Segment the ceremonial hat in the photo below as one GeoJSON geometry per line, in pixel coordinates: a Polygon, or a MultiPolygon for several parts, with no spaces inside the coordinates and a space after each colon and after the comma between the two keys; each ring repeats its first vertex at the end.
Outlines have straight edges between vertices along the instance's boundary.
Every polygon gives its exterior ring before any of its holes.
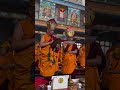
{"type": "Polygon", "coordinates": [[[51,19],[47,21],[47,26],[50,30],[50,27],[53,31],[54,29],[57,24],[58,23],[54,20],[56,19],[51,19]]]}
{"type": "Polygon", "coordinates": [[[74,28],[70,26],[68,27],[67,28],[65,31],[66,36],[69,37],[73,37],[75,33],[76,32],[72,29],[74,28]]]}

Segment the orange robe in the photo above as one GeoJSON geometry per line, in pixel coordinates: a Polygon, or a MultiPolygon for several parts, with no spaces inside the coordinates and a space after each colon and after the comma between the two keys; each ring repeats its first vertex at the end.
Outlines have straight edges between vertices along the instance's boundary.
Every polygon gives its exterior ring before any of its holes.
{"type": "MultiPolygon", "coordinates": [[[[86,90],[100,90],[100,84],[99,86],[100,82],[100,79],[98,71],[98,69],[95,65],[94,67],[90,66],[86,66],[85,78],[86,80],[85,84],[86,86],[86,90]]],[[[85,48],[87,49],[85,49],[86,53],[86,58],[88,58],[89,53],[90,55],[90,50],[94,50],[93,49],[90,44],[86,44],[85,48]]],[[[94,53],[98,53],[98,51],[94,51],[94,53]]],[[[94,45],[94,44],[95,43],[91,44],[94,45]]],[[[97,45],[96,42],[95,44],[97,45]]],[[[96,46],[95,45],[95,47],[96,47],[96,46]]],[[[94,56],[94,55],[93,54],[93,56],[94,56]]]]}
{"type": "Polygon", "coordinates": [[[5,80],[9,80],[8,85],[8,90],[13,90],[13,66],[12,65],[14,64],[13,53],[12,52],[8,52],[8,53],[4,55],[0,55],[0,85],[2,85],[3,84],[5,80]],[[12,67],[11,68],[11,66],[12,66],[12,67]]]}
{"type": "MultiPolygon", "coordinates": [[[[76,54],[72,54],[66,53],[68,54],[64,54],[62,64],[62,73],[65,74],[72,74],[72,73],[76,67],[77,63],[76,62],[76,54]]],[[[69,52],[72,51],[73,45],[71,44],[68,49],[69,52]]]]}
{"type": "Polygon", "coordinates": [[[81,46],[83,47],[80,47],[79,51],[78,62],[79,62],[81,67],[85,67],[85,46],[81,46]]]}
{"type": "Polygon", "coordinates": [[[110,90],[120,90],[120,84],[119,86],[120,80],[120,59],[117,59],[112,56],[110,58],[110,53],[112,55],[114,51],[114,50],[119,48],[120,50],[120,44],[118,45],[113,47],[109,49],[106,55],[107,55],[107,60],[109,61],[109,65],[105,68],[108,68],[109,66],[109,68],[108,72],[110,73],[106,74],[106,78],[104,78],[106,81],[106,83],[105,83],[109,89],[110,90]],[[119,73],[111,73],[110,71],[116,72],[119,71],[119,73]]]}
{"type": "Polygon", "coordinates": [[[38,42],[35,46],[35,62],[40,59],[39,55],[40,57],[40,48],[38,48],[39,44],[38,42]]]}
{"type": "MultiPolygon", "coordinates": [[[[32,46],[30,46],[22,50],[18,51],[16,51],[15,56],[15,65],[16,63],[15,70],[15,90],[24,90],[22,89],[27,90],[34,90],[34,86],[32,80],[31,69],[32,71],[32,65],[34,62],[34,45],[32,46]]],[[[23,41],[25,39],[30,39],[34,37],[34,24],[29,20],[31,19],[26,19],[20,22],[20,23],[23,29],[24,36],[22,37],[23,41]]]]}
{"type": "MultiPolygon", "coordinates": [[[[58,58],[57,60],[58,56],[56,53],[57,52],[52,51],[52,49],[49,44],[48,46],[41,48],[40,53],[41,51],[40,62],[40,75],[44,76],[45,77],[53,76],[58,69],[58,58]]],[[[47,34],[46,34],[43,36],[45,40],[45,44],[46,43],[53,39],[53,37],[52,37],[47,34]]]]}
{"type": "Polygon", "coordinates": [[[59,69],[59,63],[60,53],[58,52],[56,53],[55,51],[55,61],[56,59],[55,68],[56,73],[59,69]]]}

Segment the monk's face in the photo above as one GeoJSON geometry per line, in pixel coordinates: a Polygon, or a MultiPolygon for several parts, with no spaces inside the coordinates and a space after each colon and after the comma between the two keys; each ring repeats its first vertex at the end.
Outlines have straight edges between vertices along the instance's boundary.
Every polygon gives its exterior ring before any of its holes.
{"type": "Polygon", "coordinates": [[[76,13],[73,13],[72,18],[72,20],[76,20],[77,16],[76,13]]]}
{"type": "Polygon", "coordinates": [[[56,24],[55,23],[51,23],[50,28],[50,30],[55,30],[56,28],[56,24]]]}
{"type": "Polygon", "coordinates": [[[48,30],[48,34],[51,35],[55,34],[54,33],[54,30],[48,30]]]}

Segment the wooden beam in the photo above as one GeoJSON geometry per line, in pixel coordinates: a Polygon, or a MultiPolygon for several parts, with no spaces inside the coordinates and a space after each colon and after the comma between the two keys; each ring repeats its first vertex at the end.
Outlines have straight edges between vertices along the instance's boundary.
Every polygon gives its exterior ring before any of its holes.
{"type": "MultiPolygon", "coordinates": [[[[85,39],[85,37],[75,36],[74,38],[79,40],[84,39],[85,39]]],[[[37,31],[34,32],[37,34],[45,34],[45,32],[37,31]]],[[[62,34],[57,34],[54,36],[59,36],[57,37],[61,36],[60,37],[64,35],[62,34]]]]}
{"type": "Polygon", "coordinates": [[[88,0],[86,0],[86,3],[88,6],[89,7],[95,12],[99,12],[109,14],[120,15],[120,6],[116,5],[117,6],[103,3],[99,3],[94,1],[88,0]]]}
{"type": "Polygon", "coordinates": [[[93,29],[101,31],[120,31],[120,27],[115,27],[102,25],[95,25],[93,28],[93,29]]]}
{"type": "MultiPolygon", "coordinates": [[[[46,26],[47,26],[45,21],[37,20],[35,20],[35,25],[46,26]]],[[[82,32],[85,33],[85,29],[74,27],[74,30],[78,32],[82,32]]],[[[58,24],[57,28],[62,29],[66,30],[65,29],[69,26],[65,25],[62,25],[58,24]]]]}

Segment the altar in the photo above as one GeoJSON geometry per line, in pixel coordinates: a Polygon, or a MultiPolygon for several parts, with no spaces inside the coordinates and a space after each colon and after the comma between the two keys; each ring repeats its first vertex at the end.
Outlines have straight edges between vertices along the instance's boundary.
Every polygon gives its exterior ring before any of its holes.
{"type": "Polygon", "coordinates": [[[38,85],[36,88],[36,90],[85,90],[85,78],[83,77],[75,79],[71,79],[67,77],[69,76],[65,75],[66,76],[62,75],[64,76],[54,76],[52,77],[52,81],[48,82],[50,83],[38,85]],[[62,85],[63,82],[64,85],[62,85]]]}

